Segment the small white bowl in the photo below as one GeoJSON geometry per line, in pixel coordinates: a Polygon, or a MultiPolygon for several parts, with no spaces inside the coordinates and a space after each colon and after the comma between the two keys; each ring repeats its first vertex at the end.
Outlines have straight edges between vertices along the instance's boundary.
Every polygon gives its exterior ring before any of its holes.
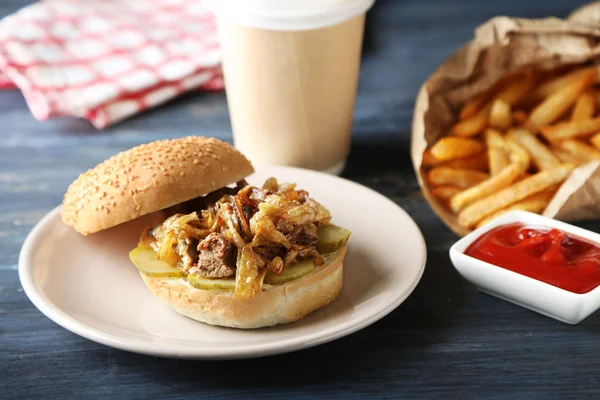
{"type": "Polygon", "coordinates": [[[485,233],[501,225],[520,222],[526,225],[534,225],[558,229],[566,233],[591,241],[600,245],[600,234],[595,233],[572,225],[525,211],[512,211],[501,216],[464,237],[453,245],[450,250],[450,257],[455,267],[462,276],[484,292],[568,324],[577,324],[600,308],[600,286],[584,294],[577,294],[480,260],[464,254],[469,245],[485,233]]]}

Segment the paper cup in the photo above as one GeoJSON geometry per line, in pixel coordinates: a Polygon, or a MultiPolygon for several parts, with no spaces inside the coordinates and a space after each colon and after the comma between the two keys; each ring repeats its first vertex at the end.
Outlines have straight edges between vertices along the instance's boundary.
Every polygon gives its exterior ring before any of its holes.
{"type": "Polygon", "coordinates": [[[343,169],[349,151],[354,107],[359,70],[365,14],[374,0],[221,0],[212,4],[217,16],[222,53],[224,74],[235,145],[255,164],[286,165],[338,173],[343,169]]]}

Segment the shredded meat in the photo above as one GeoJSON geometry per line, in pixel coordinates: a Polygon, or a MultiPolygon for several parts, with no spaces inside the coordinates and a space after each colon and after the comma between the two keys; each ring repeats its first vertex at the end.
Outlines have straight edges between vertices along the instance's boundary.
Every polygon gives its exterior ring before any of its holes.
{"type": "Polygon", "coordinates": [[[192,267],[196,265],[196,261],[198,257],[198,251],[196,248],[195,243],[198,242],[194,239],[189,237],[183,238],[178,237],[177,242],[177,251],[179,255],[181,260],[182,268],[185,271],[189,271],[192,267]]]}
{"type": "Polygon", "coordinates": [[[298,201],[302,204],[306,203],[309,199],[309,194],[307,191],[303,190],[299,190],[298,193],[298,201]]]}
{"type": "Polygon", "coordinates": [[[266,196],[267,196],[274,193],[270,191],[265,189],[261,189],[256,187],[251,187],[249,196],[247,197],[249,198],[256,201],[265,201],[266,196]]]}
{"type": "Polygon", "coordinates": [[[315,248],[314,246],[297,245],[293,245],[294,250],[298,251],[298,257],[302,258],[306,258],[311,257],[317,266],[324,264],[324,259],[315,248]]]}
{"type": "Polygon", "coordinates": [[[295,225],[290,223],[283,219],[282,219],[277,222],[276,229],[284,234],[290,242],[299,244],[308,245],[312,245],[316,244],[319,240],[319,238],[316,225],[312,224],[302,225],[295,225]]]}
{"type": "Polygon", "coordinates": [[[286,253],[286,248],[283,246],[275,244],[276,245],[266,245],[254,247],[254,251],[261,256],[266,259],[270,261],[277,257],[283,258],[286,253]]]}
{"type": "Polygon", "coordinates": [[[164,210],[162,219],[141,234],[140,245],[149,246],[155,250],[158,258],[187,273],[209,278],[225,278],[236,277],[235,297],[250,298],[260,290],[267,270],[277,274],[298,259],[311,258],[317,266],[323,264],[324,260],[315,247],[319,239],[317,229],[331,221],[329,212],[309,196],[308,192],[296,189],[295,183],[279,184],[275,178],[269,178],[261,188],[249,185],[244,181],[238,182],[235,187],[226,187],[203,196],[164,210]]]}
{"type": "Polygon", "coordinates": [[[189,273],[195,274],[209,278],[222,278],[234,276],[236,267],[236,253],[234,245],[218,233],[211,233],[203,240],[198,244],[197,249],[199,253],[197,266],[190,269],[189,273]]]}

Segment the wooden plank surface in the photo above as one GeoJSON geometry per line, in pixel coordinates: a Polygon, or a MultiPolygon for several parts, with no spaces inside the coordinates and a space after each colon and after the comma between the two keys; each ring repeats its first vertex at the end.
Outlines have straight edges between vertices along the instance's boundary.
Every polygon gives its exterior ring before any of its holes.
{"type": "MultiPolygon", "coordinates": [[[[421,82],[448,56],[471,37],[473,28],[491,16],[503,14],[525,17],[564,16],[579,2],[506,0],[499,2],[468,0],[380,0],[369,17],[368,33],[359,88],[352,153],[344,176],[379,191],[401,205],[418,223],[428,243],[428,262],[423,280],[409,299],[385,319],[353,335],[313,349],[263,359],[227,362],[202,362],[159,359],[114,350],[79,337],[55,325],[32,306],[21,289],[16,270],[19,249],[27,233],[44,214],[59,203],[68,184],[83,170],[126,148],[155,139],[199,134],[231,139],[224,94],[191,94],[104,131],[95,131],[87,122],[68,118],[41,123],[33,119],[18,91],[0,91],[0,398],[14,399],[47,398],[143,398],[312,398],[502,398],[513,399],[536,398],[599,398],[600,313],[577,326],[568,326],[478,292],[459,277],[450,264],[447,251],[456,238],[429,209],[419,191],[408,157],[410,123],[415,96],[421,82]]],[[[28,3],[21,0],[0,1],[0,17],[8,14],[28,3]]],[[[599,222],[587,222],[582,226],[598,231],[599,222]]]]}

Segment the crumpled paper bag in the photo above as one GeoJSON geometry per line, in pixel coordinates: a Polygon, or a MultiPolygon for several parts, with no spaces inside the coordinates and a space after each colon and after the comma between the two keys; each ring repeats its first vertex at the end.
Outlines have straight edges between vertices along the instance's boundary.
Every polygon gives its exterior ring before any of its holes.
{"type": "MultiPolygon", "coordinates": [[[[433,209],[449,228],[462,237],[470,231],[458,225],[456,216],[444,208],[432,195],[425,180],[425,174],[421,167],[423,151],[445,135],[457,120],[460,108],[467,99],[488,89],[502,77],[533,67],[542,70],[549,70],[564,66],[600,61],[600,3],[593,3],[574,11],[567,20],[554,18],[536,19],[524,19],[501,16],[490,19],[476,29],[474,38],[445,61],[422,86],[417,98],[413,117],[411,151],[412,160],[423,194],[433,209]]],[[[566,220],[596,219],[600,217],[600,162],[592,162],[576,169],[562,185],[544,212],[545,216],[566,220]]]]}

